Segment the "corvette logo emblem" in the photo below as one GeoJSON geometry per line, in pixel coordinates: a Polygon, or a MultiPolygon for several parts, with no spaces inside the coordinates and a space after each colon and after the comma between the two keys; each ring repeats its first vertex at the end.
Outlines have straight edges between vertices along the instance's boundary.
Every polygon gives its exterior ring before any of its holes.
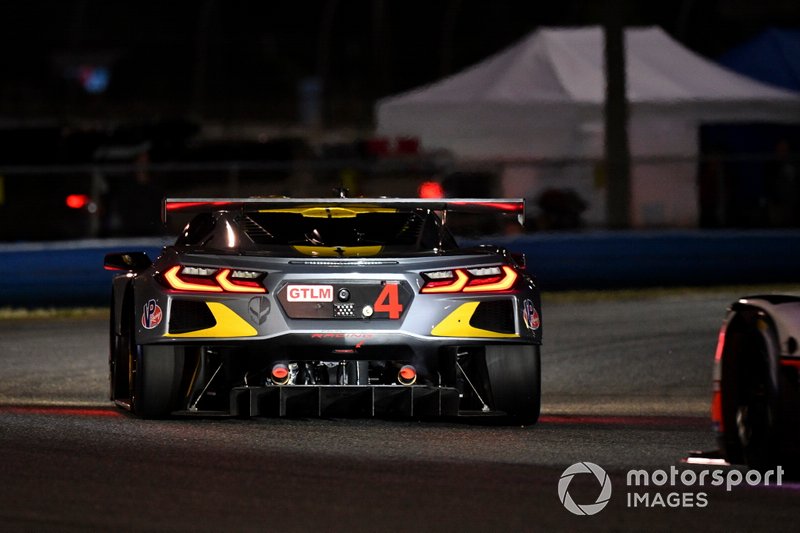
{"type": "Polygon", "coordinates": [[[141,321],[142,326],[146,329],[155,329],[162,321],[163,314],[161,308],[158,304],[155,299],[150,299],[143,307],[143,311],[141,321]]]}
{"type": "Polygon", "coordinates": [[[249,313],[253,323],[259,325],[263,325],[266,321],[268,315],[270,311],[270,302],[268,298],[264,297],[255,297],[250,300],[248,308],[249,309],[249,313]]]}

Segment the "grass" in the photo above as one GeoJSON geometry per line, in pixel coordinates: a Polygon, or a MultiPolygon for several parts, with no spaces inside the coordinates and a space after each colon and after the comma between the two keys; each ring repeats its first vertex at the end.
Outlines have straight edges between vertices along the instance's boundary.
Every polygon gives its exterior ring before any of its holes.
{"type": "Polygon", "coordinates": [[[110,311],[106,308],[88,307],[62,308],[39,308],[31,309],[4,307],[0,309],[0,320],[17,320],[40,319],[107,319],[110,311]]]}

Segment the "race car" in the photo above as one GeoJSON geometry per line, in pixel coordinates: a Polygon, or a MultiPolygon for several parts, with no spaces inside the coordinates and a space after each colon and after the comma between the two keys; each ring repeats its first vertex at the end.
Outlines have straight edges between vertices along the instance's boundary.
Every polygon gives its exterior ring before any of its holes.
{"type": "Polygon", "coordinates": [[[797,344],[800,339],[800,297],[784,295],[765,295],[742,298],[731,305],[719,334],[714,363],[712,402],[712,422],[723,458],[730,463],[747,465],[753,468],[768,468],[778,465],[796,467],[800,441],[800,351],[797,344]]]}
{"type": "Polygon", "coordinates": [[[501,415],[517,424],[535,424],[540,413],[540,349],[542,334],[540,295],[536,279],[526,272],[525,257],[489,244],[460,249],[446,223],[448,213],[505,214],[524,220],[523,199],[404,199],[400,198],[321,198],[165,199],[162,218],[184,215],[192,217],[173,245],[152,262],[143,252],[112,253],[105,256],[105,269],[120,271],[113,279],[110,326],[110,400],[141,417],[199,414],[225,414],[235,416],[356,416],[403,417],[501,415]]]}

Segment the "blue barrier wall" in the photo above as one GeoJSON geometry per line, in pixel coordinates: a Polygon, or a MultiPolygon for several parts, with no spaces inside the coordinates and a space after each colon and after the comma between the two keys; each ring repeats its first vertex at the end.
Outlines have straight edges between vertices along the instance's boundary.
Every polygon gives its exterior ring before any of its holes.
{"type": "Polygon", "coordinates": [[[538,277],[544,289],[610,288],[688,285],[747,284],[800,281],[800,231],[742,231],[620,232],[523,236],[518,238],[505,238],[500,241],[510,249],[527,255],[529,271],[538,277]]]}
{"type": "MultiPolygon", "coordinates": [[[[800,281],[800,231],[725,231],[713,232],[687,231],[683,232],[605,232],[570,234],[538,234],[513,237],[499,237],[485,240],[526,254],[530,271],[538,277],[543,290],[721,284],[746,284],[800,281]]],[[[14,244],[0,245],[0,306],[102,306],[108,303],[112,273],[102,269],[104,254],[114,251],[145,251],[154,259],[165,242],[159,239],[120,240],[14,244]]]]}
{"type": "Polygon", "coordinates": [[[146,251],[151,258],[155,258],[161,251],[161,241],[157,239],[128,239],[130,240],[86,241],[0,245],[0,306],[30,307],[49,306],[102,306],[108,304],[113,273],[102,269],[105,253],[119,251],[146,251]]]}

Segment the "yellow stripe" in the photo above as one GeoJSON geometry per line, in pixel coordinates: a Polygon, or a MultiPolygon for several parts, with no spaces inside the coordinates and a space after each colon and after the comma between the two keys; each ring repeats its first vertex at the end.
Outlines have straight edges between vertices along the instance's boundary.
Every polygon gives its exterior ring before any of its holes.
{"type": "Polygon", "coordinates": [[[181,338],[198,338],[202,337],[211,338],[225,338],[248,337],[255,336],[258,334],[257,330],[232,310],[223,304],[214,302],[206,302],[216,321],[216,325],[210,328],[185,333],[173,334],[167,333],[164,337],[181,338]]]}
{"type": "Polygon", "coordinates": [[[304,217],[311,218],[355,218],[358,214],[367,213],[394,213],[398,210],[393,208],[371,207],[297,207],[299,208],[271,209],[260,210],[261,213],[291,213],[300,214],[304,217]]]}
{"type": "Polygon", "coordinates": [[[461,305],[452,312],[443,320],[431,330],[431,335],[445,337],[476,337],[499,338],[515,338],[520,336],[515,333],[503,333],[486,330],[473,327],[469,324],[471,318],[480,302],[469,302],[461,305]]]}
{"type": "Polygon", "coordinates": [[[310,246],[292,246],[295,250],[302,254],[317,257],[364,257],[375,256],[381,252],[382,246],[362,246],[340,247],[310,246]]]}

